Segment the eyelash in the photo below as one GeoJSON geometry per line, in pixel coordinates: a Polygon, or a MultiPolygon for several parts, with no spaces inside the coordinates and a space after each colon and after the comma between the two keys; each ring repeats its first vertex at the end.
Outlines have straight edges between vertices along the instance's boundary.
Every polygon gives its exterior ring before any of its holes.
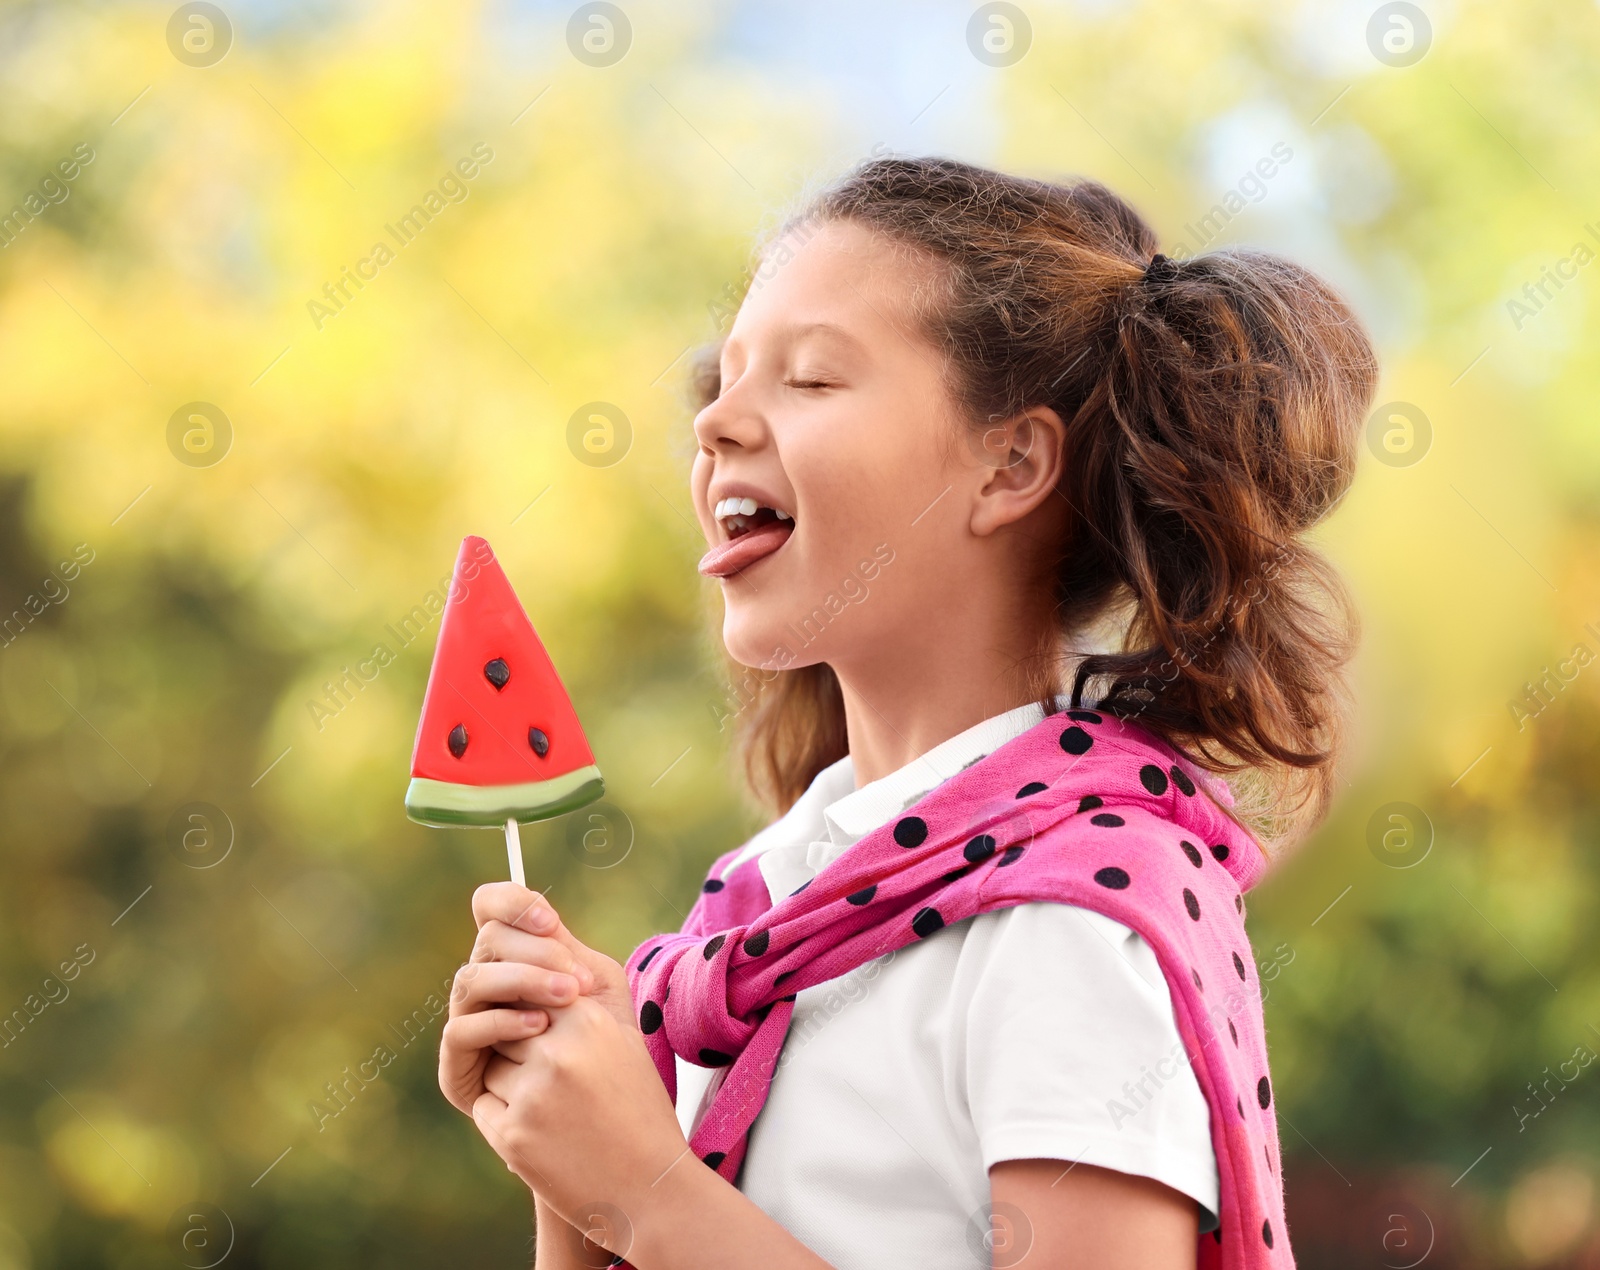
{"type": "Polygon", "coordinates": [[[801,389],[814,388],[827,388],[837,386],[828,380],[784,380],[785,386],[801,389]]]}

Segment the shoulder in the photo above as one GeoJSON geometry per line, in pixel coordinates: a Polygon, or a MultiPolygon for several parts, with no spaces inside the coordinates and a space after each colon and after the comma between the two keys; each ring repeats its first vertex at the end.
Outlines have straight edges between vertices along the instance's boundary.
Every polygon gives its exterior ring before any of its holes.
{"type": "Polygon", "coordinates": [[[1057,992],[1068,982],[1079,993],[1086,986],[1101,985],[1095,996],[1127,990],[1143,1000],[1171,1001],[1157,955],[1146,940],[1130,926],[1088,907],[1052,901],[1030,901],[976,915],[967,922],[960,957],[966,982],[1015,991],[1036,984],[1057,992]]]}

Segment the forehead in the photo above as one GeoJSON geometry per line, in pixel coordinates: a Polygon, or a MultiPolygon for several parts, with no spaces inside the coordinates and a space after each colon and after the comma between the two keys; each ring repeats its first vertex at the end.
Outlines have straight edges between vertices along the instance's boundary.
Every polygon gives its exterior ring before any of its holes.
{"type": "Polygon", "coordinates": [[[807,337],[843,345],[911,325],[912,301],[929,267],[887,236],[850,221],[834,221],[796,225],[765,246],[728,339],[734,346],[751,337],[807,337]]]}

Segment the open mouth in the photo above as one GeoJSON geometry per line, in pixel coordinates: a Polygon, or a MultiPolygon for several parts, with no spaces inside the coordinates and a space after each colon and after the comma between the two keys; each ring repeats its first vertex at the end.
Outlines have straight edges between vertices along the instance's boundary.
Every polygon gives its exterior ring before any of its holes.
{"type": "Polygon", "coordinates": [[[725,578],[778,551],[793,533],[795,524],[792,514],[777,508],[761,505],[754,498],[728,497],[719,501],[713,509],[714,517],[727,535],[726,539],[713,545],[700,560],[698,568],[702,575],[725,578]]]}

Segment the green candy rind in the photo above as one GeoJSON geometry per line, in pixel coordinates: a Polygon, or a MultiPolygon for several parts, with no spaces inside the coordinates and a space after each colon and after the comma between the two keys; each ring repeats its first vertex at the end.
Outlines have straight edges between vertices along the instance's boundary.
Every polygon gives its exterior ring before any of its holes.
{"type": "Polygon", "coordinates": [[[477,786],[412,777],[405,798],[406,815],[416,822],[437,827],[502,827],[508,819],[527,822],[549,819],[577,809],[603,796],[604,782],[597,766],[589,765],[566,774],[541,781],[505,785],[477,786]]]}

